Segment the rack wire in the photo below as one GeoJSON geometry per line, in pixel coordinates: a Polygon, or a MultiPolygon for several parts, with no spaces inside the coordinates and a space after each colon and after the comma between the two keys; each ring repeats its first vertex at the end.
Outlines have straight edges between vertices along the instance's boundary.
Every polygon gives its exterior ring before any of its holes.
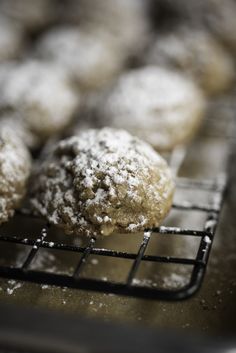
{"type": "MultiPolygon", "coordinates": [[[[9,234],[0,234],[0,243],[4,242],[10,245],[16,244],[29,249],[27,256],[18,265],[0,265],[0,276],[5,278],[39,283],[40,284],[53,285],[93,291],[153,299],[174,300],[186,299],[198,291],[202,284],[206,269],[221,211],[228,179],[226,172],[213,179],[191,179],[177,176],[180,168],[185,158],[186,150],[179,148],[173,153],[169,161],[176,177],[177,190],[181,190],[183,194],[187,191],[209,193],[211,196],[207,202],[194,202],[184,201],[174,202],[173,209],[184,213],[187,219],[189,212],[195,211],[199,212],[205,216],[205,220],[200,230],[190,226],[186,228],[171,226],[163,226],[144,230],[137,251],[116,250],[99,246],[95,238],[87,239],[86,245],[68,244],[64,241],[49,241],[50,225],[45,224],[36,238],[30,236],[22,237],[9,234]],[[145,280],[141,281],[137,279],[138,272],[144,263],[158,266],[162,265],[169,266],[181,266],[188,269],[188,280],[181,286],[173,286],[167,287],[145,280]],[[130,261],[131,265],[124,281],[90,277],[81,275],[92,256],[112,258],[113,266],[118,268],[119,264],[116,260],[130,261]],[[49,253],[53,251],[70,253],[78,256],[78,260],[71,273],[58,273],[52,269],[51,272],[32,268],[33,263],[40,249],[46,249],[49,253]],[[169,256],[146,252],[152,238],[164,237],[168,235],[170,245],[176,238],[198,239],[198,244],[195,256],[169,256]]],[[[25,217],[32,219],[31,215],[21,213],[22,223],[25,217]]]]}

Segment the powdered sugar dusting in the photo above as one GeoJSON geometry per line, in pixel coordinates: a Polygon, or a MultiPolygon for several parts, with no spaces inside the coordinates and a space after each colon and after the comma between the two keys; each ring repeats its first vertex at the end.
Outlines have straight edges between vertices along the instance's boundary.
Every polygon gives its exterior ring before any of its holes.
{"type": "Polygon", "coordinates": [[[106,128],[101,130],[89,130],[59,143],[46,163],[40,176],[36,183],[35,194],[32,201],[35,208],[42,214],[48,217],[52,223],[62,225],[68,232],[83,233],[90,235],[92,231],[96,234],[108,235],[116,229],[121,229],[128,232],[137,231],[150,224],[157,224],[164,217],[170,206],[173,190],[173,185],[171,173],[163,159],[148,145],[124,131],[106,128]]]}
{"type": "Polygon", "coordinates": [[[0,223],[7,221],[9,217],[10,217],[14,214],[14,210],[19,204],[24,195],[25,191],[26,184],[30,171],[31,163],[29,154],[27,150],[20,140],[17,137],[12,130],[6,129],[2,126],[0,129],[0,188],[1,192],[0,197],[0,223]]]}

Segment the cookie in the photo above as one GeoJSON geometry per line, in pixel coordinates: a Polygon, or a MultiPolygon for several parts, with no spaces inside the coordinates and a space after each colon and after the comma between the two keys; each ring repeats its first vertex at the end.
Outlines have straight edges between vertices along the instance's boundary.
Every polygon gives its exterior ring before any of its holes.
{"type": "Polygon", "coordinates": [[[182,26],[171,31],[160,34],[152,45],[146,57],[146,63],[149,65],[156,65],[174,69],[181,70],[192,77],[200,86],[206,94],[212,95],[222,93],[231,87],[235,74],[235,69],[233,61],[230,55],[222,47],[212,35],[203,30],[185,27],[182,26]]]}
{"type": "Polygon", "coordinates": [[[47,138],[60,132],[69,125],[80,104],[80,94],[74,90],[70,83],[66,73],[60,68],[53,65],[31,60],[33,61],[27,61],[21,64],[10,64],[3,70],[0,69],[0,81],[1,85],[0,108],[3,110],[8,110],[17,113],[18,119],[23,121],[24,125],[31,135],[35,135],[35,143],[43,143],[47,138]]]}
{"type": "Polygon", "coordinates": [[[6,130],[2,127],[0,127],[0,224],[1,224],[9,220],[14,214],[15,209],[19,207],[22,200],[25,194],[27,182],[31,168],[31,159],[28,150],[20,139],[18,139],[13,130],[6,130]]]}
{"type": "Polygon", "coordinates": [[[147,144],[132,136],[124,130],[118,130],[106,128],[99,130],[87,130],[76,136],[61,141],[54,147],[35,173],[35,179],[32,183],[31,203],[34,210],[42,216],[46,217],[49,222],[63,228],[66,234],[95,236],[107,236],[115,232],[129,233],[136,232],[159,225],[167,214],[171,206],[174,187],[171,172],[163,158],[147,144]]]}
{"type": "Polygon", "coordinates": [[[202,120],[205,108],[205,103],[204,98],[201,92],[194,82],[183,75],[163,68],[150,66],[134,70],[123,74],[111,90],[104,95],[99,101],[97,112],[100,122],[100,126],[107,126],[126,129],[131,133],[150,143],[156,149],[160,151],[170,151],[176,146],[187,143],[195,134],[202,120]]]}
{"type": "Polygon", "coordinates": [[[67,70],[72,80],[83,90],[88,91],[98,89],[107,84],[111,81],[119,74],[123,67],[123,57],[121,54],[113,44],[107,35],[96,30],[92,31],[78,29],[78,26],[60,26],[45,33],[43,37],[40,39],[36,49],[37,54],[42,58],[57,63],[67,70]]]}

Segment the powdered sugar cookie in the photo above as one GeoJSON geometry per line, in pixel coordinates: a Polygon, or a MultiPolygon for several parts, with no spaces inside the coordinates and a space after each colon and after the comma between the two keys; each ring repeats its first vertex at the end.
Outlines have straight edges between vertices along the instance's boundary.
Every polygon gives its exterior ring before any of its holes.
{"type": "Polygon", "coordinates": [[[92,236],[109,235],[115,232],[135,232],[159,225],[166,215],[171,207],[174,188],[171,173],[165,161],[149,145],[134,137],[125,131],[106,128],[99,130],[87,130],[78,135],[61,141],[54,148],[36,173],[37,177],[33,184],[31,200],[34,210],[41,215],[46,217],[48,221],[64,229],[65,233],[92,236]]]}
{"type": "Polygon", "coordinates": [[[78,26],[63,26],[52,29],[44,35],[39,42],[36,50],[39,56],[48,60],[54,61],[58,64],[62,65],[64,69],[66,69],[73,80],[81,88],[85,90],[91,90],[99,88],[108,83],[118,75],[123,67],[123,57],[120,51],[113,44],[107,35],[103,34],[97,30],[89,31],[79,29],[78,26]]]}
{"type": "Polygon", "coordinates": [[[0,224],[9,220],[10,217],[12,217],[16,208],[19,207],[21,201],[25,193],[26,186],[27,180],[29,176],[31,167],[31,160],[28,151],[20,139],[19,140],[13,131],[8,129],[6,130],[2,127],[0,127],[0,224]]]}
{"type": "Polygon", "coordinates": [[[0,105],[2,109],[8,109],[18,114],[18,118],[22,120],[29,133],[35,135],[35,141],[39,140],[42,142],[49,137],[62,131],[71,121],[76,110],[80,103],[80,97],[79,93],[74,91],[70,84],[67,76],[61,68],[48,64],[35,61],[29,61],[18,65],[9,64],[7,69],[0,71],[1,92],[0,105]]]}
{"type": "Polygon", "coordinates": [[[181,70],[190,75],[201,87],[207,94],[216,94],[226,90],[232,85],[235,74],[235,69],[233,61],[231,57],[211,35],[205,31],[197,29],[184,27],[180,27],[158,36],[147,55],[146,62],[150,65],[160,65],[169,68],[181,70]]]}
{"type": "Polygon", "coordinates": [[[165,69],[156,67],[147,67],[131,71],[122,75],[114,86],[100,101],[98,111],[101,126],[110,126],[116,128],[123,128],[153,145],[158,150],[170,150],[177,145],[185,143],[190,140],[195,133],[201,122],[205,106],[203,97],[197,86],[189,79],[180,74],[165,69]]]}

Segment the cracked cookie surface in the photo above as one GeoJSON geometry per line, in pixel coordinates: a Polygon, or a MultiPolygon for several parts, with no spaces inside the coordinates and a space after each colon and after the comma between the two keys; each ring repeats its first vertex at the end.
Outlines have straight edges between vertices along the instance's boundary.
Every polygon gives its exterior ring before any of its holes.
{"type": "Polygon", "coordinates": [[[165,161],[147,144],[129,134],[123,130],[105,128],[100,130],[89,130],[60,142],[52,150],[36,175],[31,198],[31,203],[36,212],[45,217],[52,223],[63,228],[66,233],[91,236],[109,235],[115,232],[121,232],[126,233],[135,232],[159,225],[166,215],[171,207],[174,188],[171,172],[165,161]]]}

